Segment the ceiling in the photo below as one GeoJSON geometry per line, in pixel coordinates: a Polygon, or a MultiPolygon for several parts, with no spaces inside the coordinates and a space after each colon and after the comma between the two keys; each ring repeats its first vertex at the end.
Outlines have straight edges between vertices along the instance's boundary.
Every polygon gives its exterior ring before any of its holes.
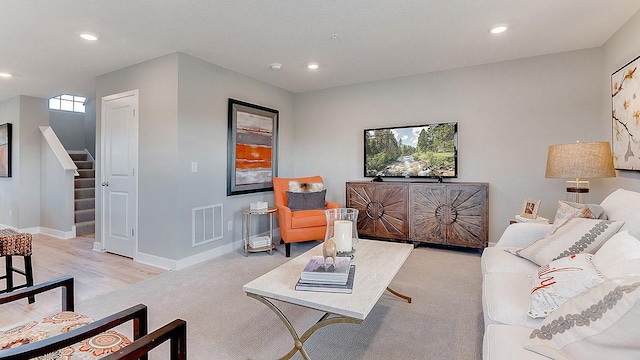
{"type": "Polygon", "coordinates": [[[639,0],[394,0],[23,0],[3,0],[0,4],[0,72],[10,72],[14,77],[0,80],[0,101],[18,95],[48,98],[64,93],[90,97],[95,97],[95,78],[100,75],[167,54],[179,51],[295,93],[501,61],[602,46],[640,7],[639,0]],[[504,34],[492,35],[487,31],[495,24],[504,24],[510,27],[504,34]],[[99,35],[98,42],[89,42],[78,37],[84,31],[99,35]],[[316,62],[321,67],[313,72],[305,68],[308,62],[316,62]],[[270,63],[282,63],[281,70],[271,70],[270,63]]]}

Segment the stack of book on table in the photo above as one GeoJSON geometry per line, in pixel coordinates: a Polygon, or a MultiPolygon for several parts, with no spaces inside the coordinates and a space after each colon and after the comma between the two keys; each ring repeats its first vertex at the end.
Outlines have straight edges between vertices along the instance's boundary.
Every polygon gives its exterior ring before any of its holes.
{"type": "Polygon", "coordinates": [[[269,236],[252,236],[249,241],[249,243],[250,247],[255,249],[256,248],[265,247],[270,245],[271,239],[269,236]]]}
{"type": "Polygon", "coordinates": [[[312,256],[302,272],[300,277],[294,289],[301,291],[333,292],[344,293],[352,293],[353,284],[355,273],[355,265],[351,265],[351,257],[337,257],[335,265],[332,259],[327,259],[327,264],[324,266],[324,261],[322,256],[312,256]]]}

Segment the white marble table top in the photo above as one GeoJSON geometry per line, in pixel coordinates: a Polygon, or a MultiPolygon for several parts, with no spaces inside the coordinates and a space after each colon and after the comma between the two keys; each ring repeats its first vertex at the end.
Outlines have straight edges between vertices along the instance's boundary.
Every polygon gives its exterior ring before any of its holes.
{"type": "Polygon", "coordinates": [[[353,318],[364,320],[373,307],[386,289],[413,249],[413,245],[394,242],[367,240],[360,239],[352,263],[356,265],[356,271],[353,290],[352,294],[302,291],[295,291],[295,285],[304,267],[312,255],[322,255],[321,244],[243,286],[245,292],[259,295],[264,297],[353,318]]]}

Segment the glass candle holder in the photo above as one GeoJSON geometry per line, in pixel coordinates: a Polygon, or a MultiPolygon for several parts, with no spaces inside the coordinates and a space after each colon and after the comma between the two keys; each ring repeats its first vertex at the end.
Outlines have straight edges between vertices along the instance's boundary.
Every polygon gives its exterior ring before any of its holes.
{"type": "Polygon", "coordinates": [[[358,218],[358,210],[351,208],[338,208],[334,209],[329,209],[325,210],[327,222],[325,241],[331,239],[335,242],[337,256],[353,256],[358,242],[357,222],[358,218]]]}

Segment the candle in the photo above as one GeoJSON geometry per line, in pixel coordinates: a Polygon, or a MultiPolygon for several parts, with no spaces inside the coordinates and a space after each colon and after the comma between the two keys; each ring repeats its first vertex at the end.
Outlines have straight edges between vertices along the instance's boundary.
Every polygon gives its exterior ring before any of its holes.
{"type": "Polygon", "coordinates": [[[336,247],[337,252],[352,252],[352,222],[347,220],[336,220],[334,223],[334,240],[336,247]]]}

